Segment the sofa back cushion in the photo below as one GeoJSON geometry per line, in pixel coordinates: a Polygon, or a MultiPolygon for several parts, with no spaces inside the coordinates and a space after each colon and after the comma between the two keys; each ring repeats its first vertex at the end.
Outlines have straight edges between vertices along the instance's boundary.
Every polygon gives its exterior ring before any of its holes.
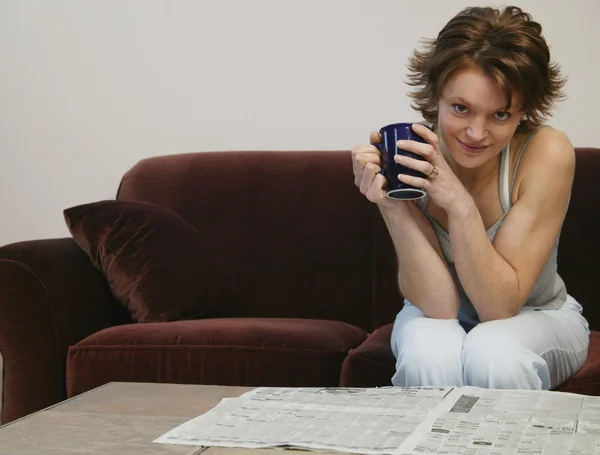
{"type": "Polygon", "coordinates": [[[273,152],[245,151],[240,152],[211,152],[155,157],[138,162],[123,178],[117,199],[150,202],[175,211],[196,228],[227,265],[240,289],[241,301],[231,314],[244,317],[297,317],[340,320],[368,329],[372,326],[373,272],[373,221],[378,209],[363,197],[353,183],[350,152],[273,152]]]}
{"type": "MultiPolygon", "coordinates": [[[[397,288],[395,256],[389,235],[376,207],[367,201],[353,185],[350,152],[257,152],[236,152],[200,153],[151,158],[140,162],[124,176],[119,193],[119,199],[153,202],[176,211],[198,229],[224,259],[240,287],[243,303],[235,310],[239,316],[302,317],[342,320],[369,330],[393,321],[402,304],[402,297],[397,288]]],[[[579,148],[577,152],[577,166],[570,206],[560,239],[558,259],[559,272],[567,285],[568,292],[581,302],[592,327],[600,330],[600,309],[597,305],[597,281],[600,276],[600,204],[598,186],[600,171],[600,149],[579,148]]]]}
{"type": "Polygon", "coordinates": [[[600,149],[592,148],[577,148],[576,153],[576,166],[574,183],[569,207],[560,238],[558,256],[558,272],[566,283],[568,293],[580,302],[583,306],[585,315],[589,322],[592,329],[600,330],[599,282],[600,278],[600,149]]]}

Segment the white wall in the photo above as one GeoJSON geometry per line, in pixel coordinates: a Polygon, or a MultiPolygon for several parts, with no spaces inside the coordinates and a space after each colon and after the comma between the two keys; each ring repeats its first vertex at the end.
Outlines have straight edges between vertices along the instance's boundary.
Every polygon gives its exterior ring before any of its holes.
{"type": "MultiPolygon", "coordinates": [[[[409,107],[404,83],[406,59],[421,37],[434,37],[447,20],[466,5],[465,0],[294,0],[0,0],[0,245],[15,241],[68,235],[61,210],[75,204],[114,197],[121,175],[140,158],[163,154],[234,149],[348,149],[353,145],[367,140],[370,131],[388,122],[420,119],[409,107]]],[[[598,59],[600,6],[599,0],[523,0],[519,4],[541,22],[554,56],[570,79],[567,88],[570,97],[556,114],[551,124],[566,131],[576,146],[599,146],[597,109],[600,104],[600,64],[598,59]]],[[[488,4],[474,0],[469,4],[488,4]]]]}

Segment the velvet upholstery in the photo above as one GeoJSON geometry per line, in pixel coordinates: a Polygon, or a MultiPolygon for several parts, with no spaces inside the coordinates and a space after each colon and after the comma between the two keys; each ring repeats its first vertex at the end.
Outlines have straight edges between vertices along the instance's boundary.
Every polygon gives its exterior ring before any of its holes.
{"type": "MultiPolygon", "coordinates": [[[[337,380],[343,386],[388,386],[395,367],[389,344],[390,325],[403,303],[397,287],[395,252],[378,210],[353,187],[350,152],[272,152],[246,151],[173,155],[144,159],[125,174],[116,199],[152,203],[175,212],[192,225],[225,263],[239,289],[241,299],[230,307],[226,318],[135,324],[127,310],[114,299],[107,281],[71,238],[24,242],[0,247],[0,352],[4,360],[3,423],[64,399],[110,380],[138,380],[265,385],[331,385],[337,380]]],[[[597,283],[600,272],[600,195],[597,177],[600,173],[600,149],[578,149],[575,184],[559,247],[559,270],[571,294],[581,302],[592,329],[600,330],[597,283]]],[[[559,389],[600,396],[600,338],[594,332],[588,360],[580,372],[559,389]]]]}
{"type": "Polygon", "coordinates": [[[577,299],[584,307],[584,314],[588,320],[592,330],[600,331],[600,205],[600,151],[596,149],[577,149],[575,177],[568,211],[561,234],[558,255],[558,272],[566,283],[568,293],[577,299]]]}
{"type": "Polygon", "coordinates": [[[118,200],[134,200],[150,202],[174,210],[196,228],[226,263],[241,291],[241,302],[231,313],[241,317],[287,317],[340,320],[368,330],[372,325],[372,309],[370,303],[373,299],[373,219],[376,214],[372,206],[353,186],[351,162],[347,152],[221,152],[189,154],[151,158],[140,162],[124,176],[118,196],[118,200]]]}
{"type": "Polygon", "coordinates": [[[392,377],[395,371],[395,360],[390,345],[390,340],[393,324],[387,324],[375,330],[358,348],[350,351],[344,362],[340,379],[340,386],[345,387],[370,387],[376,384],[379,386],[390,386],[392,377]]]}
{"type": "Polygon", "coordinates": [[[165,382],[257,386],[338,386],[341,366],[349,350],[358,347],[365,339],[368,333],[356,327],[339,321],[268,318],[223,318],[161,323],[136,324],[107,328],[88,337],[69,349],[67,364],[68,378],[68,395],[72,396],[111,381],[165,382]]]}
{"type": "Polygon", "coordinates": [[[66,222],[76,242],[89,257],[93,265],[103,273],[113,293],[119,302],[128,308],[133,320],[137,322],[164,322],[214,316],[227,314],[228,309],[239,298],[237,287],[224,263],[213,251],[198,231],[174,212],[153,204],[142,202],[102,201],[69,208],[64,211],[66,222]]]}
{"type": "Polygon", "coordinates": [[[66,398],[65,362],[68,347],[101,329],[128,321],[128,314],[113,298],[106,282],[71,238],[33,241],[12,244],[0,248],[0,352],[3,358],[2,419],[3,424],[58,402],[66,398]]]}

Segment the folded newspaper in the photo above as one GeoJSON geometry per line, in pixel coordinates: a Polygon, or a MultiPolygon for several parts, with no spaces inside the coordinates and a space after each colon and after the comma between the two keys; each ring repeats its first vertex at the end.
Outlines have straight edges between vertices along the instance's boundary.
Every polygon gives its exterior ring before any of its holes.
{"type": "Polygon", "coordinates": [[[446,454],[578,454],[600,454],[600,398],[559,392],[481,389],[473,387],[449,388],[412,388],[385,387],[381,388],[257,388],[237,398],[224,399],[212,410],[184,423],[155,440],[156,443],[249,448],[294,448],[319,451],[332,451],[371,455],[446,454]]]}

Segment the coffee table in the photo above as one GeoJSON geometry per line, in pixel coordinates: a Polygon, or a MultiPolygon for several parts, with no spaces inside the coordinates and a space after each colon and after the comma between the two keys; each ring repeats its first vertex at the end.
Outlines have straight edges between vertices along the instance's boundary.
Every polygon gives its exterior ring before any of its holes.
{"type": "MultiPolygon", "coordinates": [[[[0,427],[0,455],[93,455],[97,454],[140,455],[193,455],[201,452],[202,448],[198,447],[154,444],[153,440],[182,423],[211,409],[223,398],[239,396],[253,388],[220,386],[113,382],[68,400],[0,427]]],[[[207,448],[202,455],[272,455],[277,452],[269,449],[252,449],[220,448],[207,448]]],[[[298,451],[285,451],[289,452],[306,453],[298,451]]]]}

